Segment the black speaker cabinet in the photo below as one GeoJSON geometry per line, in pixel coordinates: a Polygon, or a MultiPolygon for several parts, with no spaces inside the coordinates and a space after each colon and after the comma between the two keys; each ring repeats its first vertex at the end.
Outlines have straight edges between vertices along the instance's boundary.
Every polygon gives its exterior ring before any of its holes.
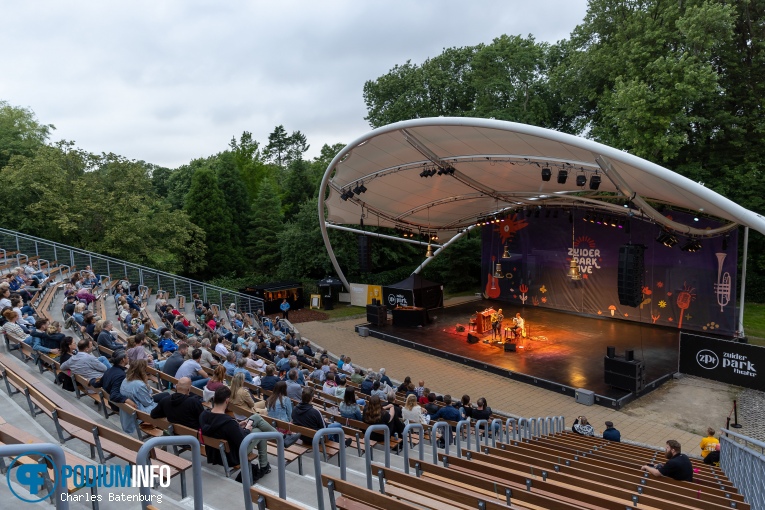
{"type": "Polygon", "coordinates": [[[387,307],[378,305],[367,305],[366,309],[367,313],[367,320],[371,325],[378,326],[384,326],[387,322],[387,307]]]}
{"type": "Polygon", "coordinates": [[[517,347],[516,343],[505,343],[504,346],[504,351],[507,352],[516,352],[517,349],[515,348],[517,347]]]}
{"type": "Polygon", "coordinates": [[[644,250],[647,248],[643,245],[628,244],[620,246],[619,250],[617,284],[618,298],[621,305],[633,307],[639,306],[642,300],[642,293],[644,270],[644,250]]]}
{"type": "Polygon", "coordinates": [[[615,346],[607,346],[607,357],[610,358],[614,358],[615,356],[615,346]]]}
{"type": "Polygon", "coordinates": [[[468,334],[467,339],[467,343],[472,344],[478,343],[479,342],[479,338],[476,336],[469,333],[468,334]]]}
{"type": "Polygon", "coordinates": [[[367,273],[372,271],[372,259],[371,255],[372,249],[371,243],[372,239],[365,235],[357,235],[358,243],[359,267],[360,273],[367,273]]]}
{"type": "Polygon", "coordinates": [[[645,369],[644,362],[639,360],[628,361],[621,357],[610,358],[606,356],[604,359],[604,379],[605,383],[613,387],[636,393],[642,391],[645,384],[645,369]]]}

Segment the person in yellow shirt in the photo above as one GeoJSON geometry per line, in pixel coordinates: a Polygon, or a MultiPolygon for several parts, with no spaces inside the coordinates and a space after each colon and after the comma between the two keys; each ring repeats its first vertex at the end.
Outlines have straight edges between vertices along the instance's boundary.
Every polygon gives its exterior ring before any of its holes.
{"type": "Polygon", "coordinates": [[[710,452],[715,451],[719,444],[719,440],[714,437],[715,433],[714,429],[710,427],[707,431],[708,436],[702,439],[700,443],[701,455],[705,458],[710,452]]]}

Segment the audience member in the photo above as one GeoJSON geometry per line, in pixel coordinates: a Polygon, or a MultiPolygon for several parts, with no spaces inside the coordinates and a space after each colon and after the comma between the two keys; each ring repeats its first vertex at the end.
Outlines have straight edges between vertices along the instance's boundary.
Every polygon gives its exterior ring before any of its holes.
{"type": "Polygon", "coordinates": [[[353,420],[362,421],[362,413],[358,403],[355,397],[355,390],[352,388],[347,388],[344,395],[344,400],[340,403],[339,408],[340,416],[344,418],[355,419],[353,420]]]}
{"type": "Polygon", "coordinates": [[[278,381],[275,385],[271,394],[266,402],[267,415],[272,418],[286,422],[290,422],[292,418],[293,407],[291,399],[287,395],[287,385],[285,381],[278,381]]]}
{"type": "Polygon", "coordinates": [[[181,365],[183,364],[188,353],[188,344],[182,340],[178,345],[178,350],[173,353],[170,357],[166,359],[161,371],[172,377],[176,377],[177,372],[181,365]]]}
{"type": "Polygon", "coordinates": [[[83,338],[78,344],[78,351],[67,360],[60,365],[60,370],[64,371],[69,370],[74,374],[79,375],[86,379],[92,385],[97,382],[111,365],[104,356],[97,358],[92,355],[92,341],[83,338]]]}
{"type": "Polygon", "coordinates": [[[616,442],[620,442],[620,432],[616,429],[611,421],[606,421],[605,424],[606,428],[603,433],[603,439],[604,439],[616,442]]]}
{"type": "Polygon", "coordinates": [[[681,446],[679,442],[675,440],[667,440],[665,449],[667,462],[663,464],[652,465],[651,464],[642,465],[641,470],[647,472],[656,477],[668,477],[676,480],[683,481],[693,482],[693,468],[690,460],[686,455],[681,453],[681,446]]]}
{"type": "Polygon", "coordinates": [[[244,385],[245,378],[243,373],[238,373],[232,378],[231,385],[231,404],[248,411],[246,415],[242,415],[234,411],[234,416],[237,420],[241,420],[254,413],[263,414],[267,414],[265,409],[266,405],[264,401],[255,402],[249,390],[244,385]]]}
{"type": "Polygon", "coordinates": [[[587,418],[583,416],[579,416],[574,422],[572,426],[572,430],[574,433],[586,436],[594,436],[594,428],[588,423],[587,418]]]}
{"type": "Polygon", "coordinates": [[[159,401],[168,396],[167,393],[152,394],[148,384],[148,376],[147,369],[148,365],[145,359],[140,359],[130,362],[123,381],[120,387],[120,392],[124,397],[132,400],[135,404],[137,409],[144,412],[150,412],[156,406],[159,401]]]}
{"type": "Polygon", "coordinates": [[[425,423],[430,420],[426,420],[423,408],[419,405],[415,396],[413,395],[409,395],[406,400],[406,402],[402,410],[402,418],[405,423],[425,423]]]}
{"type": "Polygon", "coordinates": [[[193,349],[191,359],[185,360],[176,373],[176,378],[179,379],[185,377],[189,377],[194,387],[202,388],[207,384],[208,380],[206,372],[204,371],[199,363],[201,356],[201,349],[193,349]]]}
{"type": "Polygon", "coordinates": [[[700,444],[701,454],[703,458],[706,458],[709,453],[716,451],[716,446],[719,445],[719,440],[714,437],[715,433],[715,429],[710,427],[707,430],[707,436],[701,440],[700,444]]]}
{"type": "Polygon", "coordinates": [[[266,368],[266,375],[261,378],[261,388],[264,390],[270,391],[274,390],[276,384],[280,381],[279,377],[275,375],[275,369],[274,365],[268,365],[266,368]]]}

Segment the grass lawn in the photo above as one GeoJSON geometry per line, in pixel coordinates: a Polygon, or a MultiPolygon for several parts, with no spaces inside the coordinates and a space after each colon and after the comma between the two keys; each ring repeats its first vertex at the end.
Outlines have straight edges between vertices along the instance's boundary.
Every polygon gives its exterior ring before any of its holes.
{"type": "Polygon", "coordinates": [[[366,311],[365,307],[347,305],[343,303],[334,303],[334,309],[328,311],[323,309],[320,311],[329,315],[329,319],[337,319],[360,315],[365,315],[366,311]]]}
{"type": "Polygon", "coordinates": [[[746,302],[744,310],[744,330],[748,338],[750,343],[757,345],[765,346],[765,304],[746,302]]]}

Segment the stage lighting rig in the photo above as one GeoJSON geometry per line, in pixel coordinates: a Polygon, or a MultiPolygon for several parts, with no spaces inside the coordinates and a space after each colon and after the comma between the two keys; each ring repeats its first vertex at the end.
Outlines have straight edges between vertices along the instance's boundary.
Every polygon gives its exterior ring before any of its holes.
{"type": "Polygon", "coordinates": [[[681,247],[681,251],[694,253],[701,250],[702,246],[698,240],[691,238],[686,244],[681,247]]]}
{"type": "Polygon", "coordinates": [[[551,180],[552,172],[550,168],[546,167],[543,167],[541,171],[542,180],[546,182],[551,180]]]}
{"type": "Polygon", "coordinates": [[[565,184],[567,180],[568,175],[568,171],[564,169],[560,169],[558,173],[557,178],[557,182],[560,184],[565,184]]]}
{"type": "Polygon", "coordinates": [[[675,246],[678,242],[677,238],[666,230],[662,230],[662,231],[656,239],[656,241],[662,244],[667,247],[671,248],[675,246]]]}
{"type": "Polygon", "coordinates": [[[585,174],[578,174],[576,178],[576,185],[579,187],[583,187],[585,186],[587,182],[587,178],[585,174]]]}
{"type": "Polygon", "coordinates": [[[599,187],[601,182],[601,178],[600,176],[596,174],[597,175],[592,175],[590,178],[589,185],[589,189],[592,190],[598,190],[599,187]]]}

